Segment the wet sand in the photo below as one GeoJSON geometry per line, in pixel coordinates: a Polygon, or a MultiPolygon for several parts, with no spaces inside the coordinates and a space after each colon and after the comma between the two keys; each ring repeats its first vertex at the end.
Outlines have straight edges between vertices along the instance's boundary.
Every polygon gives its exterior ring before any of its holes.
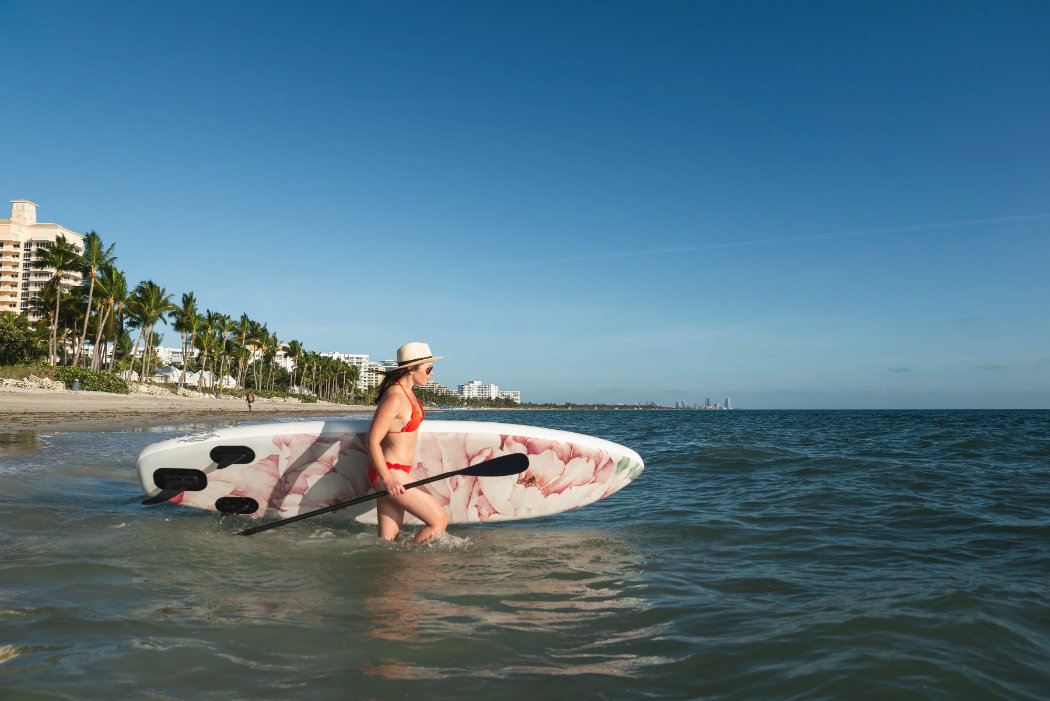
{"type": "Polygon", "coordinates": [[[141,393],[126,395],[89,391],[0,388],[0,432],[53,432],[118,430],[202,419],[233,419],[237,420],[275,418],[290,416],[330,415],[354,412],[372,414],[374,406],[325,403],[297,403],[257,399],[250,413],[246,402],[240,398],[217,399],[213,397],[154,396],[141,393]]]}

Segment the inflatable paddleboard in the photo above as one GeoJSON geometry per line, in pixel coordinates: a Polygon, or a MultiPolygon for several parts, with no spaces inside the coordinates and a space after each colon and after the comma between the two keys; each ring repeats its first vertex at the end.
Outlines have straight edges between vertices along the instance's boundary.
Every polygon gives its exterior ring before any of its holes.
{"type": "MultiPolygon", "coordinates": [[[[368,420],[287,422],[227,428],[169,440],[148,446],[137,459],[141,486],[150,497],[145,503],[172,503],[216,512],[272,518],[285,518],[364,496],[374,490],[367,477],[368,457],[367,444],[368,420]]],[[[408,481],[416,481],[506,455],[520,452],[530,458],[527,471],[510,477],[478,477],[458,475],[421,486],[438,500],[453,524],[505,521],[545,516],[585,506],[619,491],[638,477],[645,467],[637,452],[607,440],[565,431],[502,423],[430,420],[421,425],[417,453],[408,481]]],[[[374,500],[345,510],[362,523],[377,523],[374,500]]],[[[405,523],[420,523],[407,513],[405,523]]]]}

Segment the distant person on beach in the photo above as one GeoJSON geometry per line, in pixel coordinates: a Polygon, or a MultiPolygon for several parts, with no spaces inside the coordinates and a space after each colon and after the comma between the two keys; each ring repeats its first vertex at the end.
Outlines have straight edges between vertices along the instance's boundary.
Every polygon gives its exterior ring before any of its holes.
{"type": "Polygon", "coordinates": [[[414,543],[422,543],[444,532],[447,526],[447,517],[436,500],[426,492],[416,489],[406,490],[404,486],[414,462],[418,439],[418,429],[424,417],[422,405],[413,392],[413,387],[426,385],[431,378],[434,363],[443,357],[433,357],[429,344],[411,341],[397,350],[397,367],[386,371],[378,391],[377,405],[368,436],[370,460],[368,476],[376,490],[386,489],[390,494],[377,500],[378,536],[385,540],[395,540],[400,533],[406,511],[423,521],[426,526],[415,535],[414,543]]]}
{"type": "Polygon", "coordinates": [[[250,390],[246,395],[246,400],[250,413],[252,410],[252,406],[255,400],[254,394],[250,390]]]}

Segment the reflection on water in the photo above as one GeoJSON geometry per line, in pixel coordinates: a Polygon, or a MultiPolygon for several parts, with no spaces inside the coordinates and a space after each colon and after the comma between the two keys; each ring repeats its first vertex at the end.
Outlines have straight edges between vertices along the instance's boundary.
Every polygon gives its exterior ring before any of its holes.
{"type": "Polygon", "coordinates": [[[29,432],[0,432],[0,455],[21,453],[35,451],[38,447],[37,434],[29,432]]]}
{"type": "Polygon", "coordinates": [[[371,638],[393,644],[381,646],[383,655],[363,673],[389,679],[428,679],[469,676],[500,678],[523,673],[596,673],[628,676],[653,660],[615,651],[627,641],[659,635],[661,626],[635,629],[628,614],[647,608],[640,571],[643,556],[617,536],[601,531],[559,531],[504,528],[494,532],[474,531],[467,558],[463,553],[437,550],[426,553],[393,553],[380,563],[372,579],[373,591],[362,600],[371,638]],[[437,650],[479,644],[521,646],[541,650],[535,665],[493,667],[435,656],[402,653],[405,645],[425,645],[437,650]]]}
{"type": "Polygon", "coordinates": [[[610,437],[653,457],[643,480],[598,504],[539,521],[453,528],[450,539],[429,547],[383,543],[345,512],[246,538],[234,535],[251,520],[183,509],[175,505],[142,506],[134,459],[148,443],[184,434],[165,431],[2,435],[31,452],[0,457],[0,698],[219,698],[481,698],[532,701],[538,696],[619,699],[740,698],[873,699],[919,696],[942,699],[1047,699],[1050,626],[1030,612],[1047,611],[1048,467],[1047,412],[694,412],[596,412],[530,413],[528,421],[610,437]]]}

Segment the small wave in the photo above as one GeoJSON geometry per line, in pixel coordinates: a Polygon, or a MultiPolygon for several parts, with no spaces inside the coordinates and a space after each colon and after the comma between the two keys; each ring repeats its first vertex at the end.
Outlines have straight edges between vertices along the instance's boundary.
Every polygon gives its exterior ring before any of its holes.
{"type": "Polygon", "coordinates": [[[325,528],[314,530],[314,532],[308,538],[308,540],[327,540],[336,537],[336,535],[332,530],[325,528]]]}
{"type": "Polygon", "coordinates": [[[11,645],[0,645],[0,665],[1,665],[17,657],[20,653],[19,648],[11,645]]]}
{"type": "Polygon", "coordinates": [[[452,550],[465,549],[471,545],[471,540],[466,537],[458,537],[445,532],[431,539],[422,545],[422,547],[433,550],[437,549],[442,550],[452,550]]]}

